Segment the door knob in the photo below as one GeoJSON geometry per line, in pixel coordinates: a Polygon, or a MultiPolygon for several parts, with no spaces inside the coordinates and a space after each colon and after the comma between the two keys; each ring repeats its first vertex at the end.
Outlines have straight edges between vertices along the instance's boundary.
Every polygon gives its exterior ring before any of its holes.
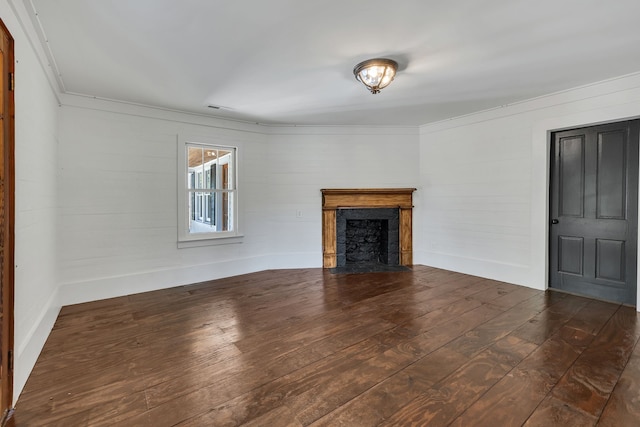
{"type": "Polygon", "coordinates": [[[554,224],[558,224],[559,222],[559,220],[557,219],[552,219],[551,223],[554,224]]]}

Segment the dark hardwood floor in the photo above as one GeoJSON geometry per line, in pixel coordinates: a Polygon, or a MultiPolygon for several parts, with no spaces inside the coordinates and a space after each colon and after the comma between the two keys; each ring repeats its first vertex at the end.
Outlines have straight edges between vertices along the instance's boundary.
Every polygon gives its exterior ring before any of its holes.
{"type": "Polygon", "coordinates": [[[638,426],[640,418],[640,317],[634,308],[558,293],[544,292],[422,266],[414,266],[411,272],[335,275],[320,269],[270,271],[85,304],[64,307],[16,406],[16,426],[348,426],[592,426],[638,426]]]}

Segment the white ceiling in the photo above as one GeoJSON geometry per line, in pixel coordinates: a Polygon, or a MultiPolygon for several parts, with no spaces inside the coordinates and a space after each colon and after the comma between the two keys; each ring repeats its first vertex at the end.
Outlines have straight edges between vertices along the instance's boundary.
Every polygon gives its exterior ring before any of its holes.
{"type": "Polygon", "coordinates": [[[43,33],[43,42],[65,92],[262,123],[308,124],[421,125],[640,71],[640,0],[321,0],[23,0],[43,33]],[[394,58],[401,66],[394,83],[375,96],[353,77],[352,69],[360,61],[375,57],[394,58]],[[230,110],[212,110],[208,104],[224,106],[230,110]]]}

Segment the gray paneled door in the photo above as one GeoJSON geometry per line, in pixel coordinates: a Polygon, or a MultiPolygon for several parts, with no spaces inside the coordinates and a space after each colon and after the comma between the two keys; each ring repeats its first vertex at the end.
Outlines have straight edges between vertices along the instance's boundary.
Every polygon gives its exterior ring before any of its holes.
{"type": "Polygon", "coordinates": [[[634,305],[636,301],[638,206],[638,155],[639,121],[636,120],[552,133],[551,199],[550,204],[550,287],[569,292],[634,305]]]}

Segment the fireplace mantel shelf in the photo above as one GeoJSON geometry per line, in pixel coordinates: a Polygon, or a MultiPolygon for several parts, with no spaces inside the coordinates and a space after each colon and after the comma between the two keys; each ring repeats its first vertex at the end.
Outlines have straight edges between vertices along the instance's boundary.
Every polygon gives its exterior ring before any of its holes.
{"type": "Polygon", "coordinates": [[[395,205],[384,205],[380,204],[382,205],[368,206],[359,206],[355,205],[345,206],[323,207],[323,210],[349,209],[375,208],[399,208],[397,209],[406,208],[410,208],[413,206],[402,206],[397,204],[395,205]]]}
{"type": "Polygon", "coordinates": [[[378,208],[399,208],[400,216],[400,265],[412,265],[412,195],[416,188],[366,188],[364,189],[322,189],[323,231],[323,268],[332,268],[336,267],[336,210],[341,209],[378,208]]]}
{"type": "Polygon", "coordinates": [[[343,208],[362,208],[397,207],[401,209],[412,209],[412,194],[416,188],[374,188],[372,189],[322,189],[323,201],[323,210],[327,210],[343,208]]]}
{"type": "Polygon", "coordinates": [[[323,194],[399,194],[397,193],[406,194],[411,194],[417,189],[413,188],[360,188],[356,189],[323,189],[321,190],[323,194]]]}

